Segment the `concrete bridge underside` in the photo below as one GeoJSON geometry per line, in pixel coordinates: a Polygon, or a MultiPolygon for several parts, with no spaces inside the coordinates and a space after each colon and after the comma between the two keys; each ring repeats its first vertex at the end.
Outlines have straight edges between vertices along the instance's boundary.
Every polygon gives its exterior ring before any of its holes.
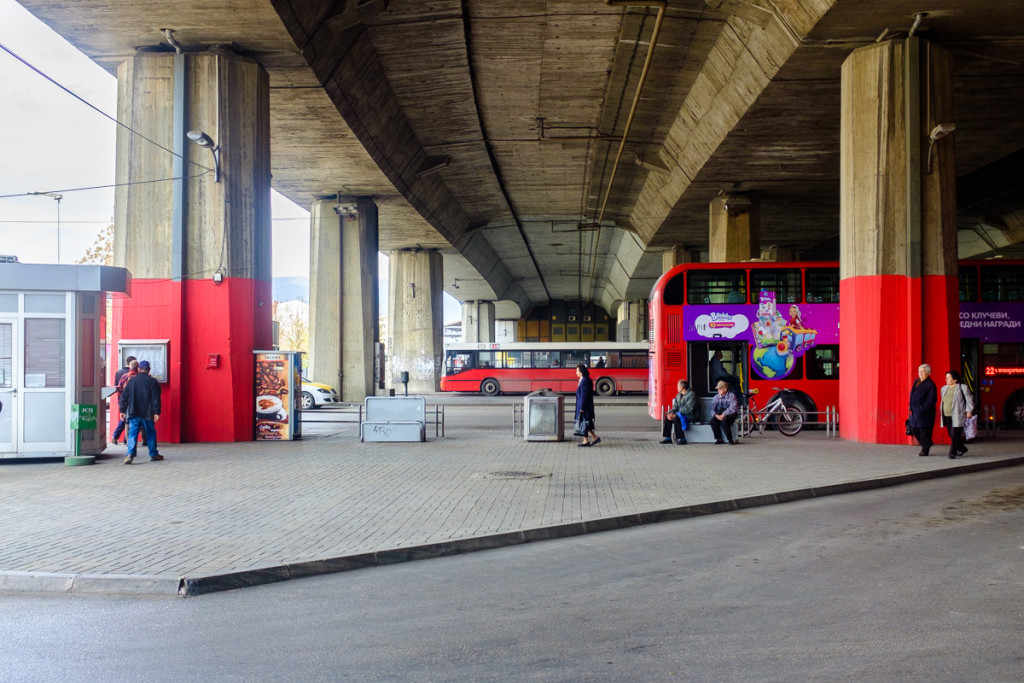
{"type": "Polygon", "coordinates": [[[610,311],[618,301],[643,299],[662,268],[661,251],[674,247],[707,251],[709,203],[722,192],[750,192],[758,198],[762,246],[777,246],[805,259],[839,257],[840,67],[854,49],[912,33],[952,53],[956,172],[961,194],[958,217],[961,253],[1017,255],[1024,231],[1021,157],[1024,135],[1024,14],[1012,1],[946,0],[929,5],[903,0],[673,0],[665,4],[590,0],[389,0],[167,0],[156,4],[129,0],[20,0],[27,8],[111,72],[141,49],[169,49],[163,28],[187,51],[224,45],[261,63],[269,73],[272,186],[304,207],[328,196],[373,197],[379,208],[379,247],[383,251],[418,247],[443,254],[445,290],[461,300],[499,301],[499,318],[554,299],[594,300],[610,311]]]}

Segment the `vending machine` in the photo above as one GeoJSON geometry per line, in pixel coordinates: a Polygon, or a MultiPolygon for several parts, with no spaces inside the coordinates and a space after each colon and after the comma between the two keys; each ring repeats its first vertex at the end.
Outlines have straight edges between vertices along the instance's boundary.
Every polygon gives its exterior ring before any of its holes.
{"type": "Polygon", "coordinates": [[[302,352],[288,351],[255,351],[255,440],[301,440],[301,382],[302,352]]]}

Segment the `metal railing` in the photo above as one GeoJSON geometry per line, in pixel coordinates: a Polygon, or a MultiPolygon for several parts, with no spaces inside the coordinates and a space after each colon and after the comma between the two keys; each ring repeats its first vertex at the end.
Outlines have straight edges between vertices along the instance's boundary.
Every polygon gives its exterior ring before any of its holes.
{"type": "MultiPolygon", "coordinates": [[[[804,418],[801,431],[815,425],[825,425],[826,438],[838,438],[838,426],[839,420],[837,406],[826,406],[825,411],[797,411],[792,407],[788,407],[788,411],[798,413],[804,418]],[[823,416],[824,420],[807,421],[807,416],[823,416]]],[[[737,420],[738,435],[745,437],[762,434],[760,426],[762,422],[766,423],[765,430],[777,431],[772,428],[772,416],[778,413],[765,412],[761,409],[755,410],[752,414],[748,407],[742,407],[737,420]]]]}

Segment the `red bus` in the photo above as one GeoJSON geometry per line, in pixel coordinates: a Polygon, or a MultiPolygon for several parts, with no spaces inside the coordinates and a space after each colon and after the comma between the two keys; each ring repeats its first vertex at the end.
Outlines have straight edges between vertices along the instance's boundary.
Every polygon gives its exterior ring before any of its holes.
{"type": "MultiPolygon", "coordinates": [[[[839,268],[836,262],[811,262],[803,263],[707,263],[682,264],[668,271],[654,285],[649,302],[651,365],[648,413],[658,420],[676,393],[678,380],[686,379],[700,398],[714,395],[712,361],[718,354],[725,371],[736,379],[741,392],[758,390],[763,405],[775,395],[774,387],[793,390],[787,401],[802,411],[814,413],[838,403],[839,383],[839,268]]],[[[815,421],[811,414],[804,419],[815,421]]]]}
{"type": "MultiPolygon", "coordinates": [[[[759,390],[761,405],[775,397],[774,387],[793,389],[792,399],[803,411],[818,412],[838,403],[839,355],[839,271],[838,262],[774,263],[748,263],[682,264],[665,273],[653,287],[649,304],[651,371],[648,412],[657,419],[675,394],[678,379],[687,379],[699,396],[712,396],[709,362],[716,351],[721,351],[723,364],[739,381],[741,391],[759,390]]],[[[959,274],[962,374],[978,405],[991,409],[993,419],[1011,427],[1024,427],[1024,261],[966,260],[959,263],[959,274]]],[[[940,385],[946,368],[932,368],[940,385]]],[[[915,370],[908,369],[908,387],[915,370]]]]}
{"type": "Polygon", "coordinates": [[[995,260],[966,260],[959,263],[959,286],[962,372],[964,380],[975,393],[979,411],[987,407],[994,410],[994,419],[1009,427],[1024,428],[1024,315],[1024,261],[995,260]]]}
{"type": "Polygon", "coordinates": [[[581,363],[588,365],[597,395],[607,396],[621,392],[648,392],[648,342],[608,342],[504,342],[500,343],[459,343],[447,345],[443,373],[440,383],[441,391],[478,392],[492,396],[503,392],[526,393],[546,387],[559,392],[574,392],[579,381],[575,373],[576,366],[581,363]]]}

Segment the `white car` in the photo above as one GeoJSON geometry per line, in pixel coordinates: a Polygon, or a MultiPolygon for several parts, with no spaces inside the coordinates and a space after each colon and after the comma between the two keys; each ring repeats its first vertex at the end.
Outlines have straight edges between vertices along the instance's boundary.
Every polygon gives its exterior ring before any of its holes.
{"type": "Polygon", "coordinates": [[[309,410],[321,407],[321,406],[335,404],[339,403],[339,398],[337,392],[331,387],[324,384],[313,382],[304,377],[302,379],[301,404],[302,410],[309,410]]]}

